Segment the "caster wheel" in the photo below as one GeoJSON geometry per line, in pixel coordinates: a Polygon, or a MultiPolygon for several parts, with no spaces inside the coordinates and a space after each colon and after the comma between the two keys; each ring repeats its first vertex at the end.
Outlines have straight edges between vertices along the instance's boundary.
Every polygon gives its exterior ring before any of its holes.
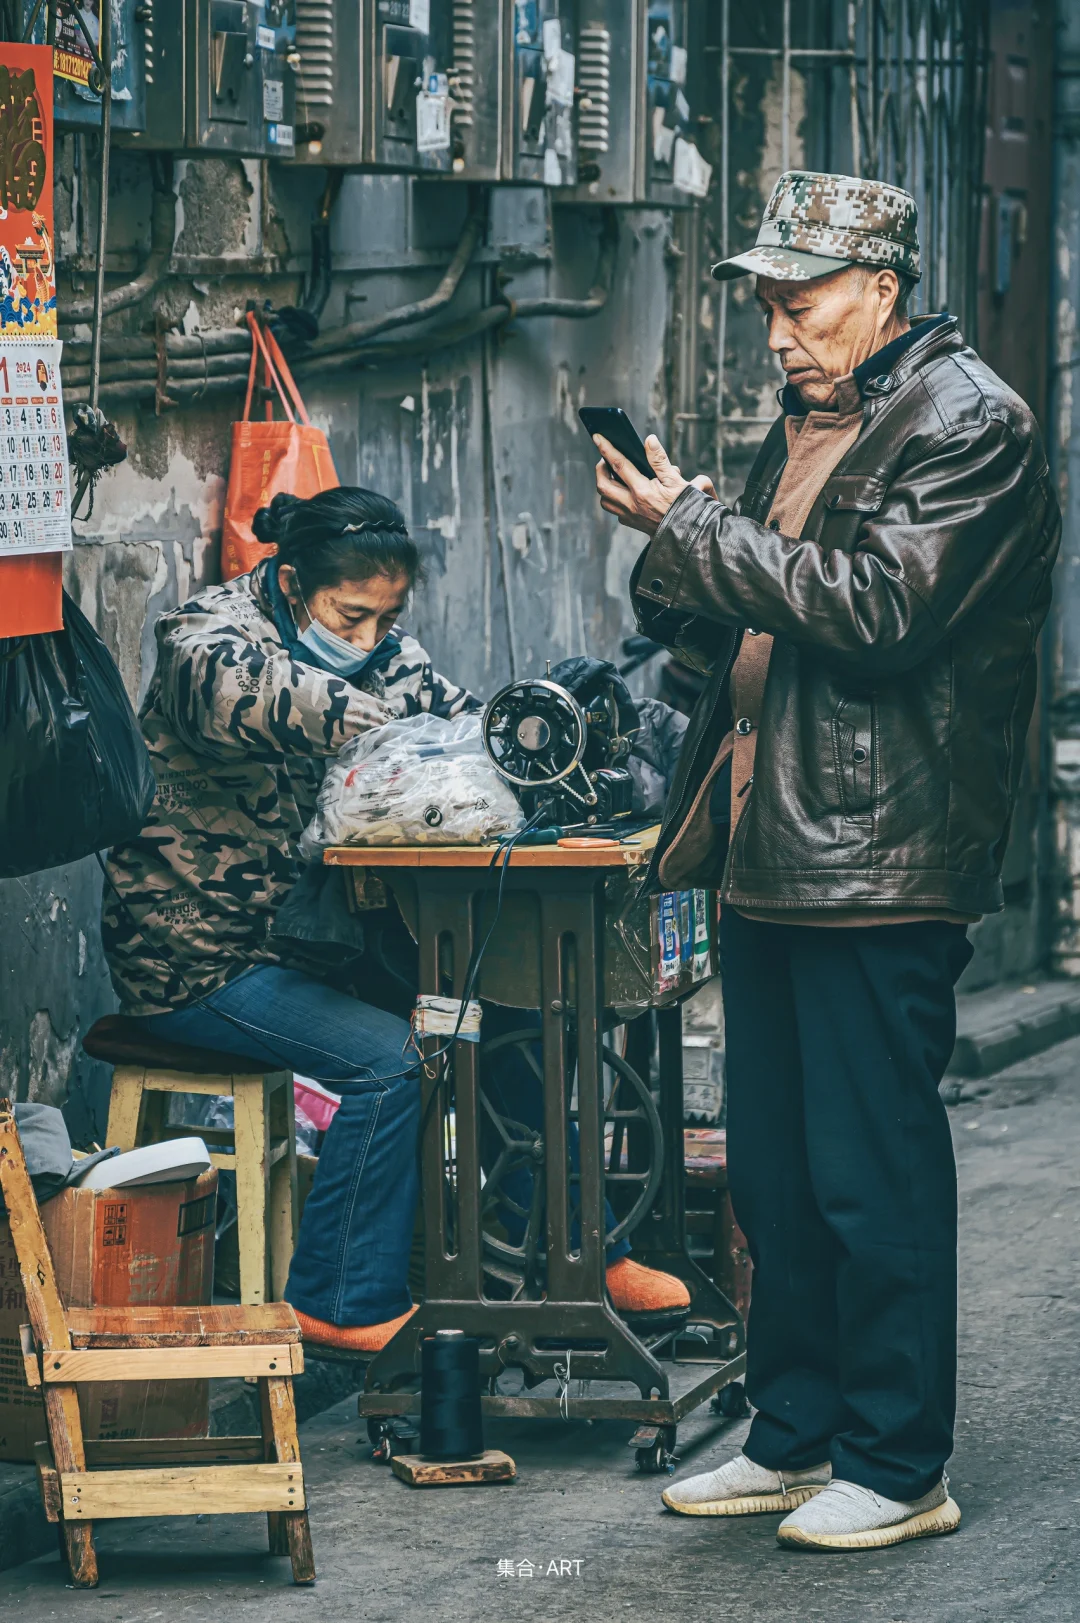
{"type": "Polygon", "coordinates": [[[635,1459],[638,1471],[648,1474],[673,1474],[675,1467],[674,1451],[676,1440],[676,1430],[672,1427],[659,1429],[653,1439],[635,1450],[635,1459]]]}
{"type": "Polygon", "coordinates": [[[375,1463],[388,1464],[393,1452],[392,1420],[372,1417],[367,1420],[367,1434],[371,1449],[371,1458],[375,1463]]]}
{"type": "Polygon", "coordinates": [[[393,1455],[412,1453],[419,1434],[407,1417],[373,1417],[368,1419],[367,1426],[368,1439],[372,1447],[372,1460],[385,1465],[393,1455]]]}
{"type": "Polygon", "coordinates": [[[735,1381],[722,1388],[712,1399],[711,1408],[714,1413],[728,1419],[746,1418],[751,1411],[745,1395],[745,1390],[742,1382],[735,1381]]]}

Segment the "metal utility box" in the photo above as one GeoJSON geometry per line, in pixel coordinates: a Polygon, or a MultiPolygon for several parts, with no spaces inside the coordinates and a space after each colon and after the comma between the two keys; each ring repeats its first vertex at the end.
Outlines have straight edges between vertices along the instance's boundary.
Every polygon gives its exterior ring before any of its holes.
{"type": "Polygon", "coordinates": [[[452,163],[451,100],[449,78],[454,56],[450,0],[375,0],[371,13],[373,49],[369,54],[369,96],[368,161],[379,168],[403,172],[450,171],[452,163]]]}
{"type": "MultiPolygon", "coordinates": [[[[111,54],[112,58],[112,129],[119,131],[142,131],[145,127],[147,86],[153,76],[154,8],[144,0],[112,0],[111,54]]],[[[101,122],[101,96],[92,86],[96,81],[93,55],[82,28],[70,12],[57,16],[54,50],[54,118],[57,129],[97,129],[101,122]]],[[[82,0],[79,12],[96,49],[99,39],[101,0],[82,0]]],[[[46,11],[43,5],[34,25],[30,42],[40,44],[46,43],[46,11]]],[[[24,23],[33,11],[33,0],[23,0],[24,23]]]]}
{"type": "Polygon", "coordinates": [[[503,0],[296,0],[298,53],[297,158],[331,166],[358,166],[425,175],[447,174],[470,180],[499,179],[501,41],[503,0]]]}
{"type": "Polygon", "coordinates": [[[134,135],[128,145],[182,152],[261,157],[292,157],[295,149],[297,56],[294,0],[163,0],[157,0],[153,10],[153,89],[148,99],[145,136],[134,135]]]}
{"type": "Polygon", "coordinates": [[[579,181],[574,200],[669,207],[690,206],[707,192],[711,170],[694,143],[690,95],[692,52],[690,0],[580,0],[581,24],[578,38],[580,103],[579,118],[579,181]]]}
{"type": "Polygon", "coordinates": [[[506,0],[507,20],[503,179],[510,181],[533,182],[559,188],[577,185],[577,48],[579,0],[506,0]]]}

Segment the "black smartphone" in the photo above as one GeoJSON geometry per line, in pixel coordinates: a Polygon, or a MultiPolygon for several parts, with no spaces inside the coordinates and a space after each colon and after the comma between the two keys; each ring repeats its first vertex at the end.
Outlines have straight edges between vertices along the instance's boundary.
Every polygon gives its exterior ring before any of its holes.
{"type": "Polygon", "coordinates": [[[600,434],[617,450],[647,479],[654,479],[656,475],[648,460],[643,442],[626,413],[620,408],[582,407],[577,414],[590,437],[600,434]]]}

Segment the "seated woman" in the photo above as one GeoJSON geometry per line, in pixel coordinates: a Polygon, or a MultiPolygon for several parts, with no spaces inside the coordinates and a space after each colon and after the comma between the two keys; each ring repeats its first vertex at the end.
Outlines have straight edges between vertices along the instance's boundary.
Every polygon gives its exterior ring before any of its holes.
{"type": "MultiPolygon", "coordinates": [[[[357,732],[426,710],[447,718],[480,706],[474,696],[435,673],[425,651],[396,624],[419,573],[418,553],[395,503],[370,491],[345,486],[304,501],[281,495],[256,515],[255,533],[278,550],[249,574],[206,590],[157,623],[158,663],[141,718],[159,788],[141,837],[110,854],[103,926],[105,948],[122,1009],[162,1038],[213,1048],[314,1076],[342,1095],[303,1215],[286,1293],[310,1343],[371,1352],[386,1344],[411,1310],[407,1273],[418,1187],[417,1155],[420,1091],[407,1021],[397,1014],[342,989],[341,964],[314,959],[274,931],[276,913],[300,877],[297,840],[313,815],[326,760],[357,732]]],[[[608,1286],[613,1305],[621,1311],[671,1311],[689,1303],[682,1282],[631,1262],[625,1242],[609,1253],[608,1286]]],[[[534,1098],[527,1119],[542,1121],[540,1099],[534,1098]]]]}

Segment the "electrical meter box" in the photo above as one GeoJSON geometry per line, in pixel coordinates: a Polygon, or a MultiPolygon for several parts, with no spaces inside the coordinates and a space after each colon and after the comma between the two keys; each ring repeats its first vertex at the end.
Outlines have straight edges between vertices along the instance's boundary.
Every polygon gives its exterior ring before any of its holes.
{"type": "Polygon", "coordinates": [[[124,144],[180,152],[292,158],[295,148],[297,57],[294,0],[156,0],[153,9],[153,88],[148,98],[145,137],[135,136],[124,144]]]}
{"type": "Polygon", "coordinates": [[[579,110],[579,181],[574,200],[668,207],[689,206],[708,192],[711,170],[694,140],[690,94],[692,53],[690,0],[580,0],[582,20],[578,37],[580,105],[579,110]]]}
{"type": "Polygon", "coordinates": [[[470,180],[499,179],[501,41],[503,0],[296,0],[298,69],[297,157],[325,165],[358,166],[425,175],[444,174],[470,180]]]}
{"type": "MultiPolygon", "coordinates": [[[[57,129],[98,129],[101,124],[101,102],[94,59],[99,43],[101,0],[81,0],[77,18],[73,9],[57,16],[54,49],[54,118],[57,129]]],[[[146,0],[111,0],[112,128],[116,131],[142,131],[145,127],[147,85],[153,78],[154,7],[146,0]]],[[[43,5],[34,25],[30,41],[38,45],[46,42],[46,13],[43,5]]],[[[24,27],[33,11],[33,0],[23,0],[24,27]]]]}
{"type": "Polygon", "coordinates": [[[577,52],[579,0],[506,0],[508,12],[507,31],[507,93],[504,98],[504,180],[539,183],[553,187],[573,187],[578,182],[577,123],[577,52]]]}

